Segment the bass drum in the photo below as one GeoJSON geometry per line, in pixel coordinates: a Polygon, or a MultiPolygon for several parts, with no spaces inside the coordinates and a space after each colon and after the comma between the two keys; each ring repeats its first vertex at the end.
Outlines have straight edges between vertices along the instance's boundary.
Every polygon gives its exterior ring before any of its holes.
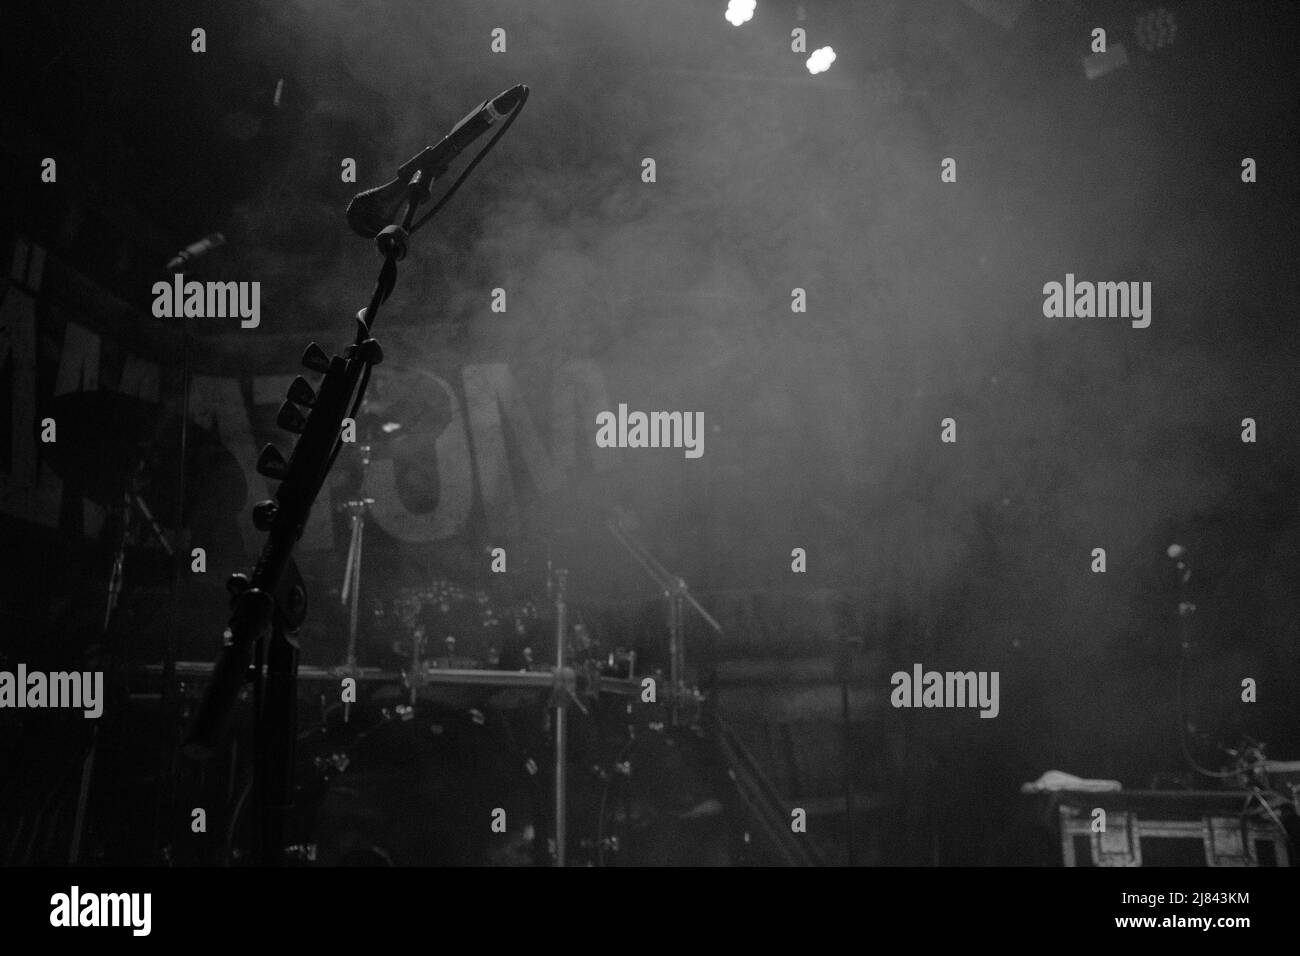
{"type": "Polygon", "coordinates": [[[539,803],[545,799],[527,760],[513,741],[505,717],[485,711],[438,709],[422,703],[413,708],[405,707],[400,688],[392,688],[391,703],[384,707],[383,690],[363,710],[354,706],[345,725],[339,709],[331,713],[323,730],[299,742],[299,857],[309,866],[514,866],[544,862],[545,838],[534,824],[539,803]]]}
{"type": "Polygon", "coordinates": [[[698,728],[650,729],[642,722],[627,723],[627,705],[624,700],[602,698],[600,709],[602,762],[592,770],[595,785],[582,789],[589,803],[591,829],[581,840],[581,849],[593,866],[727,866],[744,863],[746,839],[739,797],[719,751],[698,728]]]}

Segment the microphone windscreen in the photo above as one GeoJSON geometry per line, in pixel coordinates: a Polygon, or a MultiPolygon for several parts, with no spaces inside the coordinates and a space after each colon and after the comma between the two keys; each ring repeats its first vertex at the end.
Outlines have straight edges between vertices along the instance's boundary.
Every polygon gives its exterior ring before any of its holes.
{"type": "Polygon", "coordinates": [[[518,85],[499,94],[492,102],[493,109],[500,113],[505,114],[513,111],[522,99],[524,85],[518,85]]]}
{"type": "Polygon", "coordinates": [[[357,234],[368,239],[373,239],[390,224],[394,206],[400,201],[404,187],[401,179],[394,179],[384,185],[359,193],[350,201],[346,210],[346,218],[349,225],[357,234]]]}

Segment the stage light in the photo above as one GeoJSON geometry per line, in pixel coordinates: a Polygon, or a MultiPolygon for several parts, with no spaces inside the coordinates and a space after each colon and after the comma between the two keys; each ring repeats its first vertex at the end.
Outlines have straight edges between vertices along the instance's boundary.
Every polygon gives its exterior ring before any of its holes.
{"type": "Polygon", "coordinates": [[[739,26],[748,21],[752,18],[756,5],[756,0],[729,0],[727,9],[724,18],[734,26],[739,26]]]}
{"type": "Polygon", "coordinates": [[[815,50],[809,57],[806,64],[810,74],[817,74],[826,71],[835,60],[836,55],[833,49],[828,46],[815,50]]]}

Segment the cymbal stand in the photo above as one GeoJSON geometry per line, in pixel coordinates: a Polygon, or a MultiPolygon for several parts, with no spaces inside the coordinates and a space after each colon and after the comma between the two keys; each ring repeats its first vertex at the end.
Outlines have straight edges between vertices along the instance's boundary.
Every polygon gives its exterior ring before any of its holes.
{"type": "MultiPolygon", "coordinates": [[[[107,644],[114,615],[119,603],[124,582],[125,562],[128,542],[132,537],[132,522],[137,509],[150,530],[169,557],[175,557],[174,549],[139,492],[138,479],[145,465],[142,456],[131,475],[126,477],[123,483],[122,497],[118,503],[120,524],[116,531],[113,556],[106,592],[105,608],[100,633],[101,640],[107,644]]],[[[68,862],[73,865],[79,861],[88,808],[89,793],[99,738],[99,725],[95,724],[82,761],[82,768],[68,862]]]]}
{"type": "Polygon", "coordinates": [[[687,719],[682,703],[686,695],[685,678],[684,606],[688,603],[717,634],[723,635],[722,627],[695,598],[684,579],[667,571],[639,539],[615,520],[607,524],[608,529],[663,591],[668,604],[670,668],[670,720],[675,727],[693,721],[687,719]]]}
{"type": "Polygon", "coordinates": [[[575,670],[566,661],[568,622],[567,587],[567,570],[555,569],[553,573],[553,586],[549,588],[554,596],[556,627],[556,654],[552,690],[551,705],[555,710],[554,730],[555,750],[554,827],[556,843],[556,867],[566,866],[567,810],[567,751],[568,707],[574,705],[585,715],[588,711],[576,694],[577,680],[575,670]]]}

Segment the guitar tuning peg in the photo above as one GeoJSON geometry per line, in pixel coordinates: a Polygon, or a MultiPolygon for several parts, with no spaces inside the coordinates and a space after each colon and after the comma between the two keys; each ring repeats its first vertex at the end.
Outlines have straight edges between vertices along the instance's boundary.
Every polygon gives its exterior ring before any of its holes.
{"type": "Polygon", "coordinates": [[[378,341],[372,338],[368,338],[357,345],[357,356],[369,365],[376,365],[381,363],[383,359],[383,353],[378,341]]]}
{"type": "Polygon", "coordinates": [[[312,407],[316,399],[316,394],[305,378],[297,375],[290,386],[287,393],[288,400],[294,404],[306,407],[312,407]]]}
{"type": "Polygon", "coordinates": [[[326,352],[316,343],[312,342],[305,351],[301,361],[306,368],[322,374],[328,371],[330,364],[330,359],[326,352]]]}
{"type": "Polygon", "coordinates": [[[278,449],[272,444],[267,443],[263,448],[257,460],[256,467],[258,473],[273,480],[283,480],[287,474],[288,464],[278,449]]]}
{"type": "Polygon", "coordinates": [[[277,411],[276,422],[279,427],[296,434],[301,434],[306,425],[306,418],[296,406],[289,401],[285,401],[277,411]]]}

